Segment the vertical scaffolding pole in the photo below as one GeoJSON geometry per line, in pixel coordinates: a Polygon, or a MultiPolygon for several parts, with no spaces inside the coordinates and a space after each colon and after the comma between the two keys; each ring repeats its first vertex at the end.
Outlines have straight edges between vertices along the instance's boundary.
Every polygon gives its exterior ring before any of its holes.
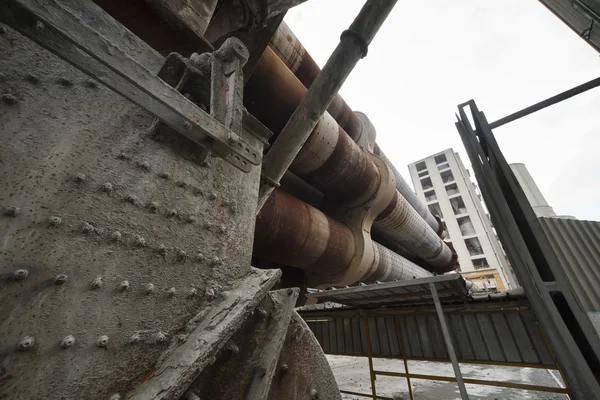
{"type": "Polygon", "coordinates": [[[429,283],[430,290],[433,298],[436,310],[442,330],[443,335],[449,357],[451,361],[462,400],[467,400],[469,399],[463,379],[449,332],[446,321],[436,288],[434,283],[429,283]]]}
{"type": "Polygon", "coordinates": [[[376,376],[374,372],[372,357],[371,343],[370,336],[370,332],[368,324],[368,316],[364,316],[363,321],[365,328],[366,339],[367,345],[367,350],[369,366],[369,371],[371,383],[372,395],[372,400],[377,400],[376,388],[375,383],[376,376]]]}

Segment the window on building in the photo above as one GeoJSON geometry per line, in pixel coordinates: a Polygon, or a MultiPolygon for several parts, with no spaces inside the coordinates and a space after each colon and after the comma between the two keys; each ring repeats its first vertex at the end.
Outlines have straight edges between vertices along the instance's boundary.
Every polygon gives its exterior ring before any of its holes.
{"type": "Polygon", "coordinates": [[[452,184],[445,186],[448,196],[451,196],[459,193],[458,187],[457,187],[456,183],[452,183],[452,184]]]}
{"type": "Polygon", "coordinates": [[[437,198],[436,194],[434,190],[432,190],[424,193],[426,201],[427,202],[429,202],[437,199],[437,198]]]}
{"type": "Polygon", "coordinates": [[[440,175],[444,184],[448,183],[453,182],[455,181],[452,171],[448,170],[440,173],[440,175]]]}
{"type": "Polygon", "coordinates": [[[437,166],[438,170],[444,170],[450,168],[448,163],[443,163],[445,164],[441,164],[437,166]]]}
{"type": "Polygon", "coordinates": [[[424,161],[417,163],[416,166],[417,171],[422,171],[427,169],[426,165],[424,161]]]}
{"type": "Polygon", "coordinates": [[[465,243],[468,251],[469,251],[471,257],[472,256],[482,255],[483,251],[480,243],[477,237],[476,237],[474,238],[465,239],[465,243]]]}
{"type": "Polygon", "coordinates": [[[461,196],[459,196],[454,198],[450,199],[450,203],[452,207],[453,211],[455,215],[466,214],[467,210],[461,196]]]}
{"type": "Polygon", "coordinates": [[[472,263],[474,267],[476,270],[481,269],[489,268],[489,266],[486,258],[479,258],[477,259],[472,259],[472,263]]]}
{"type": "Polygon", "coordinates": [[[433,186],[432,182],[430,178],[423,178],[425,179],[421,179],[421,183],[423,190],[428,190],[433,188],[433,186]]]}
{"type": "Polygon", "coordinates": [[[469,216],[466,217],[462,217],[457,219],[457,222],[459,226],[461,232],[463,236],[470,236],[475,234],[475,230],[472,222],[469,216]]]}
{"type": "Polygon", "coordinates": [[[428,176],[429,174],[429,173],[426,169],[425,171],[419,172],[418,175],[420,177],[428,176]]]}
{"type": "Polygon", "coordinates": [[[441,207],[440,209],[439,203],[433,203],[428,205],[429,211],[435,216],[437,216],[441,218],[442,216],[441,207]]]}
{"type": "Polygon", "coordinates": [[[436,156],[435,155],[434,159],[436,163],[436,164],[440,164],[448,161],[445,154],[441,154],[436,156]]]}

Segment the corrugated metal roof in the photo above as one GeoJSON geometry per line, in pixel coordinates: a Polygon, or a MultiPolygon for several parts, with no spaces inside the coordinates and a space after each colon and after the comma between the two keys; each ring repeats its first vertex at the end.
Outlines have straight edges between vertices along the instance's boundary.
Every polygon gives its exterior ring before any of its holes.
{"type": "Polygon", "coordinates": [[[584,221],[573,219],[547,218],[539,218],[540,223],[564,270],[579,298],[583,309],[588,312],[600,311],[600,222],[592,221],[584,221]]]}
{"type": "Polygon", "coordinates": [[[576,33],[598,51],[600,51],[600,22],[598,16],[600,12],[600,5],[597,0],[538,0],[551,11],[576,33]]]}

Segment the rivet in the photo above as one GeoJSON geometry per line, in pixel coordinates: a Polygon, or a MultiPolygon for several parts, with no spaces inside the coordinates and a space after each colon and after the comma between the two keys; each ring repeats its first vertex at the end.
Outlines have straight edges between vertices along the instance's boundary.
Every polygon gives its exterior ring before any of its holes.
{"type": "Polygon", "coordinates": [[[130,158],[130,157],[127,153],[123,152],[120,152],[117,156],[118,159],[125,160],[129,160],[130,158]]]}
{"type": "Polygon", "coordinates": [[[176,339],[178,343],[183,343],[187,341],[187,335],[183,334],[180,334],[176,336],[176,339]]]}
{"type": "Polygon", "coordinates": [[[127,280],[125,280],[121,282],[119,287],[120,291],[127,291],[129,289],[130,285],[129,281],[127,280]]]}
{"type": "Polygon", "coordinates": [[[223,224],[221,224],[218,229],[218,232],[221,234],[223,234],[227,232],[227,229],[225,225],[223,224]]]}
{"type": "Polygon", "coordinates": [[[189,223],[195,223],[196,221],[196,217],[190,214],[186,218],[186,222],[189,223]]]}
{"type": "Polygon", "coordinates": [[[67,335],[69,336],[65,336],[60,342],[60,347],[64,349],[67,349],[71,347],[75,344],[75,339],[73,335],[67,335]]]}
{"type": "Polygon", "coordinates": [[[95,290],[101,288],[104,282],[104,278],[102,276],[98,276],[92,281],[91,285],[91,289],[95,290]]]}
{"type": "Polygon", "coordinates": [[[184,250],[180,249],[177,249],[177,257],[176,257],[178,261],[182,261],[186,260],[187,256],[187,254],[184,250]]]}
{"type": "Polygon", "coordinates": [[[285,363],[281,365],[280,370],[282,374],[286,374],[289,370],[289,366],[285,363]]]}
{"type": "Polygon", "coordinates": [[[211,264],[214,266],[221,265],[221,261],[219,257],[215,256],[214,256],[211,261],[211,264]]]}
{"type": "Polygon", "coordinates": [[[209,230],[212,228],[212,224],[209,222],[204,222],[203,227],[204,229],[209,230]]]}
{"type": "Polygon", "coordinates": [[[256,314],[259,319],[264,319],[268,317],[268,312],[262,307],[258,307],[256,310],[256,314]]]}
{"type": "Polygon", "coordinates": [[[146,244],[146,242],[144,238],[140,236],[137,236],[135,242],[136,246],[140,247],[144,247],[146,244]]]}
{"type": "Polygon", "coordinates": [[[155,288],[154,284],[150,283],[146,286],[146,294],[150,295],[151,294],[155,292],[155,288]]]}
{"type": "Polygon", "coordinates": [[[109,339],[108,336],[104,335],[101,335],[97,340],[96,344],[98,347],[105,348],[108,346],[109,339]]]}
{"type": "Polygon", "coordinates": [[[132,194],[128,194],[125,198],[125,201],[135,205],[139,204],[138,203],[138,201],[137,196],[136,196],[132,194]]]}
{"type": "Polygon", "coordinates": [[[139,162],[138,165],[141,168],[147,171],[151,170],[150,169],[150,164],[146,161],[142,161],[144,162],[139,162]]]}
{"type": "Polygon", "coordinates": [[[189,292],[188,297],[195,297],[197,294],[197,289],[193,287],[192,287],[189,292]]]}
{"type": "Polygon", "coordinates": [[[128,342],[131,344],[135,344],[140,342],[141,338],[140,334],[137,332],[136,332],[129,338],[128,342]]]}
{"type": "Polygon", "coordinates": [[[164,179],[168,179],[170,178],[170,174],[167,172],[162,172],[158,173],[158,176],[164,179]]]}
{"type": "Polygon", "coordinates": [[[16,280],[22,280],[26,278],[27,278],[28,274],[29,274],[27,270],[25,269],[17,269],[13,274],[13,279],[16,280]]]}
{"type": "Polygon", "coordinates": [[[87,222],[83,222],[81,226],[81,230],[83,233],[90,234],[94,232],[95,230],[94,226],[87,222]]]}
{"type": "Polygon", "coordinates": [[[65,87],[72,87],[73,85],[73,83],[69,78],[65,77],[61,77],[56,81],[60,84],[65,87]]]}
{"type": "Polygon", "coordinates": [[[41,21],[37,21],[36,24],[36,29],[39,30],[44,30],[45,28],[45,26],[41,21]]]}
{"type": "Polygon", "coordinates": [[[122,234],[118,231],[116,231],[111,234],[112,241],[121,241],[122,237],[122,234]]]}
{"type": "Polygon", "coordinates": [[[178,215],[178,211],[175,209],[171,209],[167,212],[167,216],[170,217],[174,217],[178,215]]]}
{"type": "Polygon", "coordinates": [[[206,289],[205,294],[208,299],[211,300],[215,297],[215,293],[214,289],[209,287],[209,288],[206,289]]]}
{"type": "Polygon", "coordinates": [[[51,216],[50,218],[49,216],[48,223],[52,226],[57,226],[61,224],[62,223],[62,219],[60,217],[56,216],[51,216]]]}
{"type": "Polygon", "coordinates": [[[154,213],[158,212],[159,204],[158,202],[154,201],[153,201],[149,204],[149,208],[152,213],[154,213]]]}
{"type": "Polygon", "coordinates": [[[316,389],[312,389],[310,392],[310,400],[317,400],[319,398],[318,391],[316,389]]]}
{"type": "Polygon", "coordinates": [[[154,335],[154,339],[155,343],[162,343],[166,341],[167,340],[167,336],[164,332],[160,331],[159,331],[154,335]]]}
{"type": "Polygon", "coordinates": [[[216,200],[217,197],[215,193],[213,192],[211,192],[208,197],[210,201],[211,200],[216,200]]]}
{"type": "Polygon", "coordinates": [[[184,126],[187,130],[191,130],[191,126],[192,127],[190,122],[186,121],[184,122],[184,126]]]}
{"type": "Polygon", "coordinates": [[[12,105],[17,103],[18,102],[17,98],[13,95],[8,93],[3,93],[2,96],[2,100],[5,104],[9,104],[12,105]]]}
{"type": "Polygon", "coordinates": [[[198,252],[195,257],[197,262],[203,262],[205,258],[204,254],[200,252],[198,252]]]}
{"type": "Polygon", "coordinates": [[[64,284],[68,280],[68,276],[65,274],[59,274],[55,276],[54,282],[56,285],[60,285],[64,284]]]}
{"type": "Polygon", "coordinates": [[[111,194],[113,191],[113,185],[109,182],[107,182],[103,184],[102,189],[105,192],[111,194]]]}
{"type": "Polygon", "coordinates": [[[4,210],[4,214],[7,216],[15,217],[20,214],[21,210],[19,207],[13,206],[9,206],[4,210]]]}
{"type": "Polygon", "coordinates": [[[89,79],[84,82],[84,85],[89,88],[98,88],[98,82],[94,80],[90,79],[89,79]]]}
{"type": "Polygon", "coordinates": [[[233,354],[237,355],[240,351],[239,347],[233,341],[229,341],[226,347],[226,349],[227,351],[233,354]]]}
{"type": "Polygon", "coordinates": [[[36,84],[39,82],[39,78],[38,77],[31,74],[27,74],[25,79],[31,83],[36,84]]]}
{"type": "Polygon", "coordinates": [[[30,349],[35,343],[35,340],[33,336],[25,336],[18,342],[17,347],[20,351],[26,351],[30,349]]]}
{"type": "Polygon", "coordinates": [[[171,287],[167,292],[167,296],[170,297],[174,297],[176,294],[176,289],[173,287],[171,287]]]}
{"type": "Polygon", "coordinates": [[[117,393],[110,396],[109,400],[121,400],[121,395],[117,393]]]}
{"type": "Polygon", "coordinates": [[[164,244],[160,244],[157,249],[160,254],[165,255],[167,254],[167,248],[164,244]]]}
{"type": "Polygon", "coordinates": [[[83,183],[86,179],[87,178],[85,174],[81,173],[77,173],[74,177],[74,180],[78,183],[83,183]]]}

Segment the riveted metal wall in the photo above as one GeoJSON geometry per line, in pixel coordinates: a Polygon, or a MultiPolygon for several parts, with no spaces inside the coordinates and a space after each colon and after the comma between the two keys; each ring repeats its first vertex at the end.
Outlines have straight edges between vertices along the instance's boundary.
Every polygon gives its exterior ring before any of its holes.
{"type": "Polygon", "coordinates": [[[594,221],[584,221],[572,219],[548,218],[539,218],[540,223],[558,258],[561,265],[578,295],[582,308],[588,312],[596,312],[600,311],[600,263],[600,222],[594,221]]]}

